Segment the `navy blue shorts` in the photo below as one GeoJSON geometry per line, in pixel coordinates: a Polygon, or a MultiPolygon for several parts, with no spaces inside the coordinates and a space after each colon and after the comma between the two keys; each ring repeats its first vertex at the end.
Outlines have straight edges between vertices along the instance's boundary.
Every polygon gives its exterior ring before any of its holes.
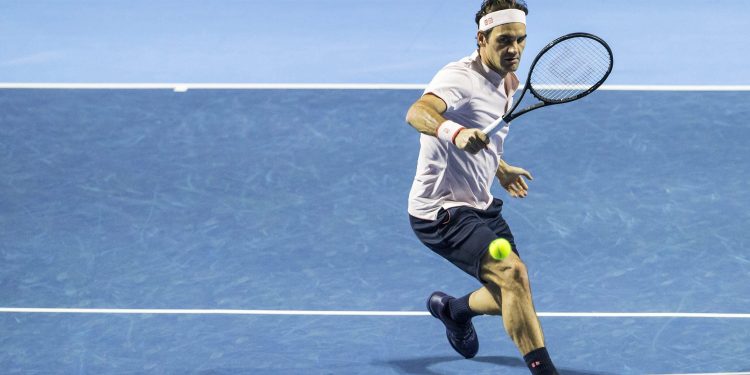
{"type": "Polygon", "coordinates": [[[507,239],[511,244],[513,252],[518,254],[511,230],[501,214],[503,202],[499,199],[494,199],[488,210],[483,210],[462,206],[439,210],[436,220],[425,220],[409,215],[411,226],[416,235],[423,244],[467,273],[482,282],[480,277],[481,261],[491,242],[500,237],[507,239]]]}

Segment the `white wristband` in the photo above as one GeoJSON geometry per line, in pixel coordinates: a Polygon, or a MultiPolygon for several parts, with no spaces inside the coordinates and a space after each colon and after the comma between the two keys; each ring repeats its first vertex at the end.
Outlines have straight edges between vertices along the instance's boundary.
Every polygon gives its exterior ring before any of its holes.
{"type": "Polygon", "coordinates": [[[459,124],[449,120],[447,120],[439,126],[437,130],[437,134],[436,134],[438,138],[449,142],[454,143],[455,138],[462,129],[465,129],[465,127],[459,124]]]}

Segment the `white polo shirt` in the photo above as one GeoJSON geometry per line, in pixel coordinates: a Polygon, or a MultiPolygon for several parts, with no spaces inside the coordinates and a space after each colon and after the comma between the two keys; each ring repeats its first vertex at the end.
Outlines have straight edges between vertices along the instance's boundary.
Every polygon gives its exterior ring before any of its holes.
{"type": "MultiPolygon", "coordinates": [[[[416,173],[409,196],[408,211],[411,216],[427,220],[435,220],[439,209],[460,206],[467,206],[486,210],[492,202],[493,197],[490,191],[503,151],[503,143],[509,129],[507,125],[492,136],[487,148],[475,154],[461,150],[451,143],[430,135],[421,134],[420,140],[421,144],[416,173]]],[[[447,105],[447,109],[443,116],[468,128],[482,129],[504,114],[511,107],[512,97],[520,82],[514,72],[502,77],[482,63],[479,53],[475,51],[472,55],[447,65],[436,74],[424,92],[433,94],[441,98],[447,105]]]]}

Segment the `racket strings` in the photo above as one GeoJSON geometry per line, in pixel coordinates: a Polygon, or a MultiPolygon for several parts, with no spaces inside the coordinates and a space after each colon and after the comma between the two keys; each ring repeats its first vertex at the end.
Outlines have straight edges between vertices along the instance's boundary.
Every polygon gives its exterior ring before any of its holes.
{"type": "Polygon", "coordinates": [[[551,99],[560,99],[576,95],[587,90],[596,84],[606,72],[610,62],[586,58],[593,53],[586,48],[581,48],[578,52],[567,48],[556,51],[556,55],[547,58],[544,65],[540,66],[538,72],[536,68],[532,85],[538,93],[551,99]]]}
{"type": "Polygon", "coordinates": [[[611,55],[607,48],[596,40],[585,37],[576,37],[562,41],[545,52],[538,60],[531,74],[530,81],[531,87],[541,100],[556,102],[568,100],[586,92],[599,83],[607,74],[612,63],[611,55]]]}
{"type": "Polygon", "coordinates": [[[589,45],[584,44],[577,50],[572,49],[570,45],[564,45],[554,50],[555,54],[547,56],[538,67],[535,77],[539,78],[538,82],[563,85],[570,84],[595,84],[608,69],[609,63],[608,55],[604,56],[604,59],[591,59],[591,57],[596,55],[597,51],[592,49],[589,45]],[[597,71],[601,73],[596,74],[597,71]]]}

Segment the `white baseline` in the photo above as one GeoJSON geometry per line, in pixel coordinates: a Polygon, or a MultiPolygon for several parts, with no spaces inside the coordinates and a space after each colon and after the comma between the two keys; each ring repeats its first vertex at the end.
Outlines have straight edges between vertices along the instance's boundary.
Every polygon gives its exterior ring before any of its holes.
{"type": "MultiPolygon", "coordinates": [[[[367,311],[345,310],[256,310],[234,309],[183,309],[93,308],[43,308],[21,307],[0,307],[0,313],[49,314],[154,314],[177,315],[289,315],[312,316],[428,316],[429,312],[413,311],[367,311]]],[[[740,313],[693,313],[671,312],[540,312],[536,315],[543,317],[588,318],[685,318],[738,319],[750,319],[750,314],[740,313]]]]}
{"type": "MultiPolygon", "coordinates": [[[[278,90],[425,90],[426,84],[367,83],[6,83],[0,82],[0,89],[103,89],[126,90],[172,90],[176,92],[185,92],[189,90],[257,90],[261,89],[278,90]]],[[[598,90],[613,91],[750,91],[750,85],[603,85],[598,90]]]]}

